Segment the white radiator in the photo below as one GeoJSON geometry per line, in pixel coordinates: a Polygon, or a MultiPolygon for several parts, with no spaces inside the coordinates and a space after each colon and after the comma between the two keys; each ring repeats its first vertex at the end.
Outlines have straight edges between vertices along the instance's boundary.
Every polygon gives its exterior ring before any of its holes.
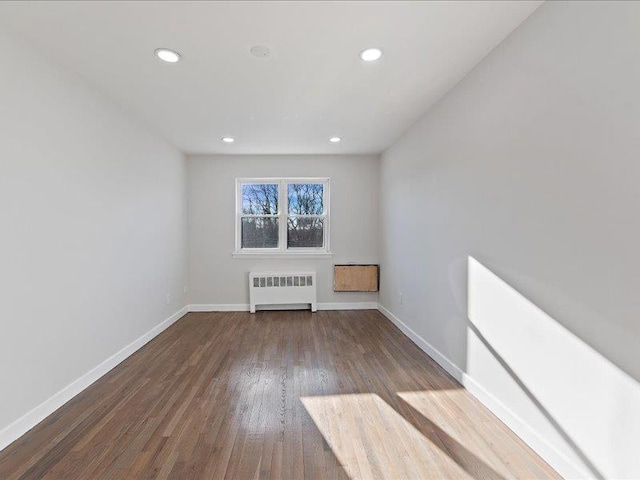
{"type": "Polygon", "coordinates": [[[249,277],[250,307],[250,313],[255,313],[257,305],[309,304],[313,313],[317,310],[316,303],[316,276],[315,272],[297,272],[293,273],[273,272],[250,272],[249,277]]]}

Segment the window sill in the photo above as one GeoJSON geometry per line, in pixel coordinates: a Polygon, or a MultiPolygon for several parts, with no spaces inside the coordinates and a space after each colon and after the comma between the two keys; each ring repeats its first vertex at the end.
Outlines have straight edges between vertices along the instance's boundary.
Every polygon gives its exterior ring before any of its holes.
{"type": "Polygon", "coordinates": [[[231,254],[233,258],[253,259],[310,259],[331,258],[333,253],[329,252],[258,252],[232,252],[231,254]]]}

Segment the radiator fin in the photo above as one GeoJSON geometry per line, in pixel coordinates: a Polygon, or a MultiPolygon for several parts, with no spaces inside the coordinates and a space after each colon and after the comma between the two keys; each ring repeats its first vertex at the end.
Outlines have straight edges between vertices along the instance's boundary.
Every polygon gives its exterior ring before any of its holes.
{"type": "Polygon", "coordinates": [[[253,288],[287,287],[300,287],[313,286],[313,277],[306,275],[297,275],[284,277],[276,276],[253,277],[252,282],[253,288]]]}

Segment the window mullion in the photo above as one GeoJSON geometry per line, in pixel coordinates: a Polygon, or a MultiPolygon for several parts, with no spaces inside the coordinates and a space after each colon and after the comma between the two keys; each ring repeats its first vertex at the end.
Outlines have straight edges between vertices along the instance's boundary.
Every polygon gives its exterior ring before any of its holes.
{"type": "Polygon", "coordinates": [[[288,201],[288,196],[286,193],[287,186],[285,180],[280,180],[279,183],[279,230],[279,248],[281,252],[286,252],[287,246],[287,223],[288,201]]]}

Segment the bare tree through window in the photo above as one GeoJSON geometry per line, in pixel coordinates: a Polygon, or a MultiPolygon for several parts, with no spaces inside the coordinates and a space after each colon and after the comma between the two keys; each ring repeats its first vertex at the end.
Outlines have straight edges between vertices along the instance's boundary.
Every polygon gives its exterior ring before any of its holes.
{"type": "Polygon", "coordinates": [[[325,247],[325,232],[327,217],[325,201],[325,183],[315,182],[291,181],[284,179],[270,183],[250,181],[238,183],[241,188],[240,237],[240,249],[272,249],[321,248],[325,247]],[[286,245],[281,245],[280,234],[286,235],[286,245]],[[281,230],[281,222],[287,222],[281,230]],[[284,205],[280,206],[280,199],[284,205]]]}
{"type": "Polygon", "coordinates": [[[252,216],[243,216],[241,225],[242,245],[243,248],[278,248],[279,229],[278,208],[278,184],[244,184],[242,187],[242,214],[252,216]]]}
{"type": "Polygon", "coordinates": [[[323,246],[324,236],[324,220],[321,216],[324,212],[324,184],[295,183],[288,185],[288,207],[287,228],[287,240],[289,248],[319,248],[323,246]]]}

